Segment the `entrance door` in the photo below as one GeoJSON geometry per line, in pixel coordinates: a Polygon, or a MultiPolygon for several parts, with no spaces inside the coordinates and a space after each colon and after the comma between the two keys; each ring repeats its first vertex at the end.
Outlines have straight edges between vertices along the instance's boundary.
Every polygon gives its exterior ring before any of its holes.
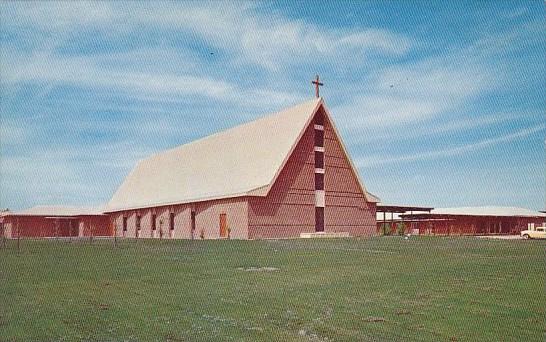
{"type": "Polygon", "coordinates": [[[225,213],[221,214],[220,215],[220,237],[227,237],[227,217],[225,213]]]}
{"type": "Polygon", "coordinates": [[[315,228],[316,232],[323,232],[324,230],[324,208],[322,207],[316,207],[315,210],[315,228]]]}

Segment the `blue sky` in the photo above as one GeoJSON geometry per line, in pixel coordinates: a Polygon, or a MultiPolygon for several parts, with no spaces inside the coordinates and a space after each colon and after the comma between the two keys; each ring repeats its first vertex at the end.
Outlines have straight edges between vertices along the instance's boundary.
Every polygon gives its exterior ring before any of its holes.
{"type": "Polygon", "coordinates": [[[371,2],[198,2],[35,2],[0,2],[0,42],[1,184],[0,206],[19,209],[38,204],[96,205],[106,202],[138,160],[162,149],[176,146],[308,99],[314,95],[310,80],[318,72],[326,85],[320,89],[367,188],[388,203],[442,206],[506,205],[543,209],[545,204],[546,61],[545,6],[543,1],[436,1],[400,1],[371,2]]]}

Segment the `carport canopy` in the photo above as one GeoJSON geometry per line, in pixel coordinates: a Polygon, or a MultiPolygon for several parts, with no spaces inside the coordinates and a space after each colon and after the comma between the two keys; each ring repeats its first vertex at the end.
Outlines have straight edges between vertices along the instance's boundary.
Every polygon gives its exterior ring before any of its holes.
{"type": "MultiPolygon", "coordinates": [[[[383,223],[387,222],[387,213],[390,213],[390,221],[394,223],[394,213],[403,214],[409,212],[413,215],[413,212],[425,212],[429,213],[435,208],[429,207],[410,206],[394,205],[378,204],[376,208],[376,213],[383,213],[383,223]]],[[[403,220],[402,216],[399,218],[403,220]]]]}

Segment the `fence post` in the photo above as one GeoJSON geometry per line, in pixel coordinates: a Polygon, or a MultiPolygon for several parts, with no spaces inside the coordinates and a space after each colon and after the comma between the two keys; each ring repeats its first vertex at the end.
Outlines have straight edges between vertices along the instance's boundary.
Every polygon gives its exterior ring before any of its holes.
{"type": "Polygon", "coordinates": [[[114,224],[114,247],[117,247],[117,224],[114,224]]]}
{"type": "Polygon", "coordinates": [[[18,218],[16,222],[17,226],[17,249],[19,253],[20,250],[20,227],[18,218]]]}
{"type": "Polygon", "coordinates": [[[0,225],[1,226],[2,240],[2,247],[5,248],[6,246],[5,229],[3,221],[0,225]]]}

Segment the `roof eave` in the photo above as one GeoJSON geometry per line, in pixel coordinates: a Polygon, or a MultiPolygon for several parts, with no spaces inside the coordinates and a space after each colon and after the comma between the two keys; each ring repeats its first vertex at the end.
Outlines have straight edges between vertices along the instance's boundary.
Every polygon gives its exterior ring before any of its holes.
{"type": "Polygon", "coordinates": [[[224,195],[218,196],[212,196],[195,198],[183,200],[174,201],[169,201],[153,203],[149,203],[138,205],[129,206],[121,207],[117,207],[107,208],[104,213],[112,213],[126,211],[139,210],[157,207],[173,206],[178,205],[185,205],[193,203],[228,199],[233,198],[251,196],[257,196],[264,197],[268,195],[263,193],[263,187],[255,189],[238,193],[224,195]]]}

